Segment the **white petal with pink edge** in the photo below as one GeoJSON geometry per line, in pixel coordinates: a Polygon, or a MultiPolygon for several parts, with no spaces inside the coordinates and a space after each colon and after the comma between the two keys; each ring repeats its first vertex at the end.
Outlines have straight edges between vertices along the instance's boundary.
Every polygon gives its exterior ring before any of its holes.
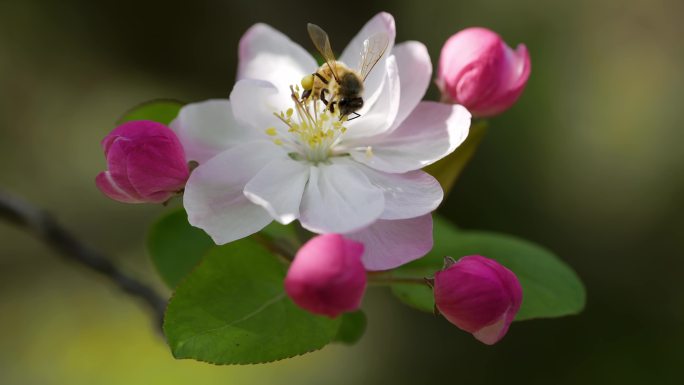
{"type": "Polygon", "coordinates": [[[394,121],[393,127],[395,128],[406,119],[422,99],[429,86],[432,74],[432,66],[429,54],[424,44],[416,41],[408,41],[396,45],[392,53],[396,59],[399,73],[401,96],[398,112],[394,121]]]}
{"type": "Polygon", "coordinates": [[[272,83],[283,92],[287,92],[289,86],[298,83],[304,75],[313,73],[318,67],[317,63],[309,52],[280,32],[268,25],[259,23],[251,27],[242,37],[239,46],[239,61],[237,79],[262,79],[272,83]]]}
{"type": "Polygon", "coordinates": [[[306,184],[309,178],[310,169],[308,165],[289,159],[279,159],[271,161],[248,182],[244,189],[244,195],[254,203],[264,207],[274,219],[283,224],[288,224],[299,217],[299,209],[306,184]]]}
{"type": "Polygon", "coordinates": [[[463,106],[445,104],[434,102],[421,102],[399,127],[386,135],[371,138],[366,147],[361,147],[350,151],[350,155],[356,160],[378,170],[393,173],[401,173],[419,169],[433,163],[451,153],[464,141],[468,134],[471,117],[469,112],[463,106]]]}
{"type": "Polygon", "coordinates": [[[268,128],[285,129],[282,123],[274,114],[278,112],[283,111],[292,106],[292,101],[289,93],[283,93],[273,84],[267,81],[251,79],[245,79],[237,82],[232,91],[230,97],[233,114],[240,123],[249,130],[266,138],[265,132],[268,128]]]}
{"type": "Polygon", "coordinates": [[[431,251],[433,245],[432,228],[432,218],[430,213],[419,217],[400,220],[379,220],[365,229],[345,235],[347,237],[358,241],[364,244],[365,251],[362,257],[365,268],[372,271],[392,269],[419,258],[431,251]]]}
{"type": "Polygon", "coordinates": [[[366,175],[357,168],[346,164],[331,163],[311,166],[309,181],[305,190],[300,209],[300,222],[304,228],[317,233],[345,233],[354,231],[369,225],[379,218],[384,209],[384,195],[382,190],[372,184],[366,175]]]}
{"type": "Polygon", "coordinates": [[[256,141],[237,146],[223,152],[201,165],[193,171],[186,185],[183,203],[188,215],[189,222],[194,226],[201,228],[207,232],[217,244],[225,244],[257,232],[274,220],[264,208],[253,203],[245,197],[243,190],[248,181],[270,162],[275,159],[286,159],[287,155],[282,151],[273,151],[278,148],[272,143],[267,141],[256,141]]]}
{"type": "Polygon", "coordinates": [[[244,125],[236,120],[233,113],[229,100],[214,99],[185,105],[180,111],[177,117],[171,122],[170,126],[177,134],[186,154],[187,160],[202,163],[219,153],[235,145],[258,138],[257,131],[246,129],[244,125]]]}
{"type": "Polygon", "coordinates": [[[368,176],[372,183],[383,190],[385,198],[385,209],[380,218],[392,220],[412,218],[426,214],[435,210],[443,200],[443,191],[438,181],[430,175],[422,171],[418,170],[400,174],[392,174],[377,171],[368,167],[363,167],[362,171],[368,176]]]}

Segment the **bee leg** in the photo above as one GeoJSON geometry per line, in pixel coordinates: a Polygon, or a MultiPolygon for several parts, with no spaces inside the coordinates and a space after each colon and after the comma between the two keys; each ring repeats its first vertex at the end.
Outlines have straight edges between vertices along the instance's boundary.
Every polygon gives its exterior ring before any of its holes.
{"type": "Polygon", "coordinates": [[[347,119],[347,121],[350,121],[360,117],[361,115],[356,112],[352,112],[355,116],[352,117],[347,119]]]}
{"type": "Polygon", "coordinates": [[[311,95],[312,91],[311,89],[306,89],[308,90],[304,90],[301,96],[301,101],[304,101],[311,95]]]}
{"type": "Polygon", "coordinates": [[[326,89],[322,89],[320,93],[320,99],[328,108],[330,112],[334,113],[335,109],[335,107],[334,107],[336,103],[335,101],[329,102],[325,97],[325,93],[329,91],[326,89]]]}

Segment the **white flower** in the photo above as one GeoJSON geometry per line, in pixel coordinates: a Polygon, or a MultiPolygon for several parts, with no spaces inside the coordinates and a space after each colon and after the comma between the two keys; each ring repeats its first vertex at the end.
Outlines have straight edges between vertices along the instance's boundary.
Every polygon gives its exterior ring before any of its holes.
{"type": "Polygon", "coordinates": [[[210,100],[185,106],[172,124],[185,148],[188,159],[200,162],[186,185],[184,200],[190,223],[205,230],[220,245],[258,232],[273,220],[286,224],[298,219],[304,228],[317,233],[339,233],[365,243],[364,264],[368,270],[390,269],[422,256],[432,248],[432,211],[441,203],[443,192],[437,181],[420,169],[451,153],[467,137],[471,116],[464,107],[421,101],[432,77],[432,68],[426,48],[420,42],[407,42],[394,46],[395,30],[393,16],[382,12],[369,21],[344,50],[339,60],[352,68],[357,68],[364,40],[375,33],[384,31],[390,38],[390,45],[365,82],[364,105],[358,118],[346,121],[324,109],[323,105],[298,107],[292,97],[291,87],[319,67],[307,51],[276,30],[264,24],[257,24],[247,31],[240,42],[238,80],[228,100],[210,100]]]}

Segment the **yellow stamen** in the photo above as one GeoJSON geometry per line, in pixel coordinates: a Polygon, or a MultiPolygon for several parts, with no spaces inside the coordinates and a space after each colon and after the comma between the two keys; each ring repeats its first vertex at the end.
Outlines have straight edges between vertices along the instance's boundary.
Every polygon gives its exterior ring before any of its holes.
{"type": "Polygon", "coordinates": [[[344,125],[347,116],[341,117],[339,109],[332,112],[319,100],[313,98],[301,99],[298,86],[291,86],[291,99],[294,104],[293,108],[278,112],[273,112],[275,116],[287,126],[288,135],[277,131],[275,127],[270,127],[265,130],[266,134],[272,137],[276,137],[273,141],[276,145],[283,146],[306,159],[312,162],[319,162],[324,161],[334,154],[334,148],[339,141],[341,136],[347,129],[344,125]]]}

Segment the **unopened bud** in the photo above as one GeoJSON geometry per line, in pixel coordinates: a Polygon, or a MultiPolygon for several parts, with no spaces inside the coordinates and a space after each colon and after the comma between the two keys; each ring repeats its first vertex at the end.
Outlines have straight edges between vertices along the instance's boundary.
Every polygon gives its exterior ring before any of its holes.
{"type": "Polygon", "coordinates": [[[435,304],[440,313],[448,320],[459,328],[472,334],[477,339],[485,344],[492,345],[504,337],[521,305],[523,293],[519,282],[515,274],[494,260],[475,255],[464,257],[435,274],[434,283],[435,304]]]}
{"type": "Polygon", "coordinates": [[[366,272],[361,260],[364,249],[363,244],[345,238],[341,235],[335,234],[326,234],[314,237],[301,247],[290,267],[285,280],[285,290],[292,300],[299,306],[313,313],[333,318],[344,312],[358,311],[365,290],[367,281],[366,272]]]}
{"type": "Polygon", "coordinates": [[[189,169],[185,159],[183,148],[175,134],[171,129],[162,124],[151,121],[132,121],[120,125],[104,138],[101,144],[104,150],[107,161],[107,171],[101,172],[96,178],[96,184],[99,189],[110,198],[124,203],[163,203],[183,189],[189,176],[189,169]]]}
{"type": "Polygon", "coordinates": [[[442,92],[442,100],[463,105],[476,117],[487,117],[499,114],[512,106],[521,94],[529,78],[531,66],[528,50],[524,44],[519,44],[515,51],[505,44],[499,35],[492,31],[484,28],[468,28],[457,33],[449,38],[441,50],[437,83],[442,92]]]}

